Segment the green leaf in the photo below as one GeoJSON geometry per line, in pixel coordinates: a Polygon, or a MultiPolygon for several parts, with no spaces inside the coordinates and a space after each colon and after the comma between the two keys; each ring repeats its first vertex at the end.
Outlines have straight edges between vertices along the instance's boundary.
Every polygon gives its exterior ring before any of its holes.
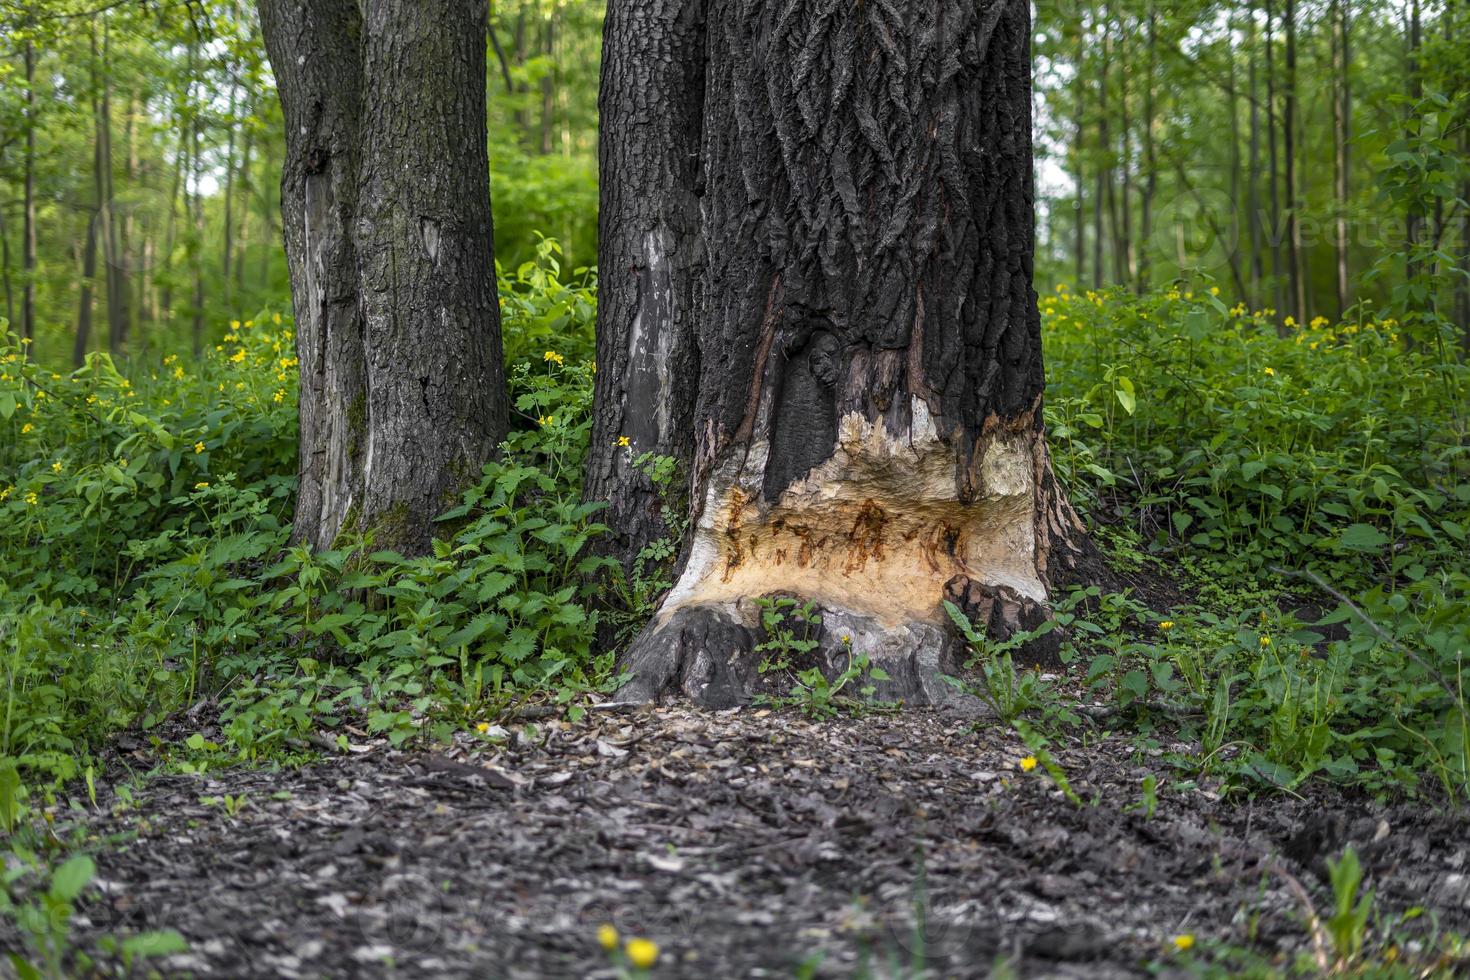
{"type": "Polygon", "coordinates": [[[1374,526],[1362,523],[1355,523],[1344,529],[1338,536],[1336,542],[1339,547],[1354,551],[1371,552],[1379,551],[1388,542],[1389,538],[1374,526]]]}
{"type": "Polygon", "coordinates": [[[125,958],[130,960],[140,957],[169,955],[187,951],[188,945],[180,934],[172,930],[141,933],[123,940],[122,949],[125,958]]]}
{"type": "Polygon", "coordinates": [[[1136,408],[1136,398],[1134,386],[1130,379],[1123,377],[1117,377],[1116,382],[1115,394],[1120,404],[1127,414],[1134,415],[1136,408]]]}
{"type": "Polygon", "coordinates": [[[88,855],[75,855],[62,864],[53,874],[48,892],[54,898],[60,901],[69,903],[75,899],[92,879],[95,874],[95,863],[88,855]]]}

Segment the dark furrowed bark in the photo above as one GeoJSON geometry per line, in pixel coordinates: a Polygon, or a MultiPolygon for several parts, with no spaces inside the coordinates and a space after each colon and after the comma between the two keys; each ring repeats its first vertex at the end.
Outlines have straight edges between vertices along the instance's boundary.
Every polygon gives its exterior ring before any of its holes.
{"type": "Polygon", "coordinates": [[[1055,483],[1042,435],[1040,322],[1033,287],[1033,208],[1029,6],[1022,0],[851,3],[847,0],[710,0],[702,152],[705,255],[696,332],[700,374],[694,418],[693,528],[680,578],[622,661],[632,679],[621,695],[638,701],[675,688],[710,705],[744,701],[773,682],[754,668],[754,640],[765,628],[757,597],[796,595],[822,611],[810,659],[830,677],[868,653],[892,678],[881,697],[934,704],[949,698],[939,676],[953,670],[954,636],[942,605],[947,599],[978,615],[1003,639],[1044,617],[1048,586],[1076,566],[1080,525],[1055,483]]]}
{"type": "Polygon", "coordinates": [[[658,490],[632,463],[645,452],[674,458],[686,475],[693,448],[693,406],[698,364],[694,343],[697,293],[703,260],[698,201],[699,151],[704,94],[704,0],[611,0],[605,21],[600,116],[605,136],[600,144],[599,287],[596,413],[586,472],[586,496],[610,503],[602,518],[614,531],[604,548],[629,568],[641,549],[666,534],[658,490]]]}
{"type": "Polygon", "coordinates": [[[359,117],[362,81],[360,50],[362,25],[356,0],[261,0],[260,9],[264,37],[282,103],[286,134],[286,150],[281,187],[283,232],[291,279],[300,375],[300,446],[299,483],[293,537],[321,549],[331,546],[351,508],[360,502],[362,461],[366,435],[366,373],[363,358],[363,328],[357,295],[357,257],[354,241],[358,170],[359,117]]]}
{"type": "Polygon", "coordinates": [[[432,517],[446,509],[503,438],[508,418],[494,272],[485,121],[486,6],[462,0],[368,0],[364,20],[362,145],[356,235],[366,341],[367,389],[362,526],[375,529],[377,545],[421,552],[428,547],[432,517]]]}
{"type": "Polygon", "coordinates": [[[705,130],[708,303],[701,323],[700,460],[711,461],[733,442],[768,439],[772,448],[765,487],[768,499],[832,453],[835,420],[853,410],[895,432],[908,430],[914,397],[926,406],[944,437],[956,441],[962,481],[988,419],[1038,425],[1042,379],[1039,320],[1031,284],[1033,241],[1028,9],[1017,1],[853,4],[832,0],[718,0],[710,6],[711,58],[705,130]]]}

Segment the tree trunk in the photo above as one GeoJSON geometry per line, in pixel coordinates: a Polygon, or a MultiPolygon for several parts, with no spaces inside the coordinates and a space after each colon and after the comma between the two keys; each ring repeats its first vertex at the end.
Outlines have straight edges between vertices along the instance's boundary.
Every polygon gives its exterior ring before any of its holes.
{"type": "MultiPolygon", "coordinates": [[[[1116,283],[1126,282],[1126,262],[1121,234],[1118,200],[1118,182],[1115,174],[1116,154],[1111,131],[1110,89],[1113,45],[1111,8],[1104,7],[1099,90],[1099,141],[1103,156],[1102,174],[1106,196],[1108,219],[1109,241],[1113,251],[1113,278],[1116,283]]],[[[1097,204],[1101,206],[1101,196],[1097,204]]]]}
{"type": "Polygon", "coordinates": [[[367,351],[368,396],[362,520],[379,531],[378,544],[417,552],[428,549],[432,518],[452,505],[467,483],[473,482],[507,431],[508,413],[495,277],[485,115],[487,7],[462,0],[367,0],[364,23],[362,155],[356,232],[367,351]]]}
{"type": "Polygon", "coordinates": [[[1156,156],[1155,127],[1155,90],[1158,58],[1156,10],[1150,1],[1147,12],[1147,46],[1148,54],[1144,95],[1144,165],[1147,171],[1141,196],[1141,215],[1138,288],[1140,294],[1150,289],[1153,242],[1153,204],[1157,189],[1158,162],[1156,156]]]}
{"type": "MultiPolygon", "coordinates": [[[[555,82],[555,68],[550,66],[540,81],[541,99],[539,129],[539,151],[541,155],[547,155],[551,153],[555,82]]],[[[555,17],[555,7],[547,15],[542,29],[543,53],[549,65],[554,65],[555,17]]]]}
{"type": "MultiPolygon", "coordinates": [[[[1411,113],[1417,111],[1417,106],[1423,95],[1423,81],[1420,49],[1422,41],[1421,12],[1419,0],[1412,0],[1409,12],[1407,45],[1408,51],[1408,93],[1411,113]]],[[[1419,277],[1421,269],[1417,253],[1423,237],[1424,214],[1422,204],[1416,198],[1408,204],[1406,236],[1406,279],[1413,280],[1419,277]]]]}
{"type": "Polygon", "coordinates": [[[1299,326],[1306,321],[1305,281],[1307,274],[1305,266],[1300,227],[1301,198],[1298,185],[1296,148],[1297,144],[1297,97],[1296,0],[1285,0],[1284,19],[1285,51],[1285,66],[1283,128],[1284,181],[1287,206],[1288,270],[1290,297],[1294,318],[1299,326]]]}
{"type": "Polygon", "coordinates": [[[89,346],[92,326],[93,306],[92,289],[96,271],[97,234],[99,219],[99,212],[94,211],[88,222],[82,267],[82,276],[79,291],[79,308],[72,360],[75,367],[80,368],[85,362],[89,346]]]}
{"type": "Polygon", "coordinates": [[[9,231],[5,221],[4,209],[0,207],[0,282],[3,282],[3,288],[5,296],[5,315],[7,323],[13,326],[14,320],[13,297],[11,275],[11,259],[9,239],[9,231]]]}
{"type": "Polygon", "coordinates": [[[287,157],[282,180],[282,210],[301,365],[301,479],[294,535],[319,547],[329,547],[342,531],[372,535],[376,547],[419,553],[429,550],[432,519],[450,506],[504,436],[507,416],[494,272],[485,125],[486,7],[452,0],[368,0],[360,17],[356,0],[262,0],[262,26],[280,92],[287,131],[287,157]]]}
{"type": "Polygon", "coordinates": [[[1335,96],[1334,103],[1335,224],[1336,280],[1339,319],[1343,316],[1351,303],[1348,228],[1348,208],[1350,189],[1351,94],[1350,15],[1343,0],[1333,0],[1332,9],[1335,96]]]}
{"type": "Polygon", "coordinates": [[[232,276],[236,295],[244,294],[244,279],[245,257],[251,241],[251,202],[254,195],[254,185],[251,166],[254,147],[253,128],[249,121],[253,115],[253,108],[247,113],[239,176],[240,189],[243,205],[240,210],[239,231],[240,244],[234,251],[234,270],[227,267],[225,271],[227,277],[232,276]]]}
{"type": "Polygon", "coordinates": [[[596,411],[586,474],[586,497],[610,503],[602,518],[614,531],[605,547],[631,574],[642,549],[669,534],[659,487],[633,463],[644,454],[672,457],[686,480],[694,447],[693,414],[698,362],[694,344],[697,289],[704,254],[699,225],[700,149],[704,96],[705,0],[610,0],[605,21],[599,114],[603,133],[618,135],[600,140],[599,281],[597,342],[596,411]]]}
{"type": "Polygon", "coordinates": [[[25,135],[23,209],[21,336],[35,339],[35,285],[37,242],[35,188],[35,133],[36,129],[34,79],[35,58],[33,43],[28,37],[23,46],[23,57],[26,89],[25,106],[25,135]]]}
{"type": "MultiPolygon", "coordinates": [[[[192,116],[191,141],[192,145],[191,158],[193,185],[192,204],[190,212],[192,216],[192,246],[189,252],[192,281],[191,308],[191,338],[194,357],[198,360],[203,354],[204,313],[203,256],[205,228],[205,219],[201,188],[204,169],[201,150],[202,114],[197,112],[192,116]]],[[[189,200],[189,195],[186,187],[186,204],[189,200]]]]}
{"type": "MultiPolygon", "coordinates": [[[[1071,154],[1075,164],[1075,204],[1074,275],[1076,288],[1081,289],[1085,279],[1086,257],[1085,169],[1084,164],[1085,130],[1085,87],[1082,83],[1081,74],[1085,59],[1084,32],[1084,22],[1079,18],[1077,22],[1077,46],[1075,50],[1076,75],[1073,82],[1074,90],[1074,141],[1071,154]]],[[[1146,196],[1145,201],[1145,227],[1148,220],[1148,205],[1146,196]]],[[[1146,229],[1144,235],[1146,241],[1148,233],[1146,229]]]]}
{"type": "MultiPolygon", "coordinates": [[[[223,227],[220,283],[227,304],[231,296],[231,283],[230,278],[234,232],[235,168],[235,152],[239,90],[238,84],[232,76],[226,121],[227,131],[224,171],[225,182],[223,202],[223,227]]],[[[232,63],[226,67],[233,76],[235,69],[232,63]]]]}
{"type": "Polygon", "coordinates": [[[259,4],[262,31],[282,105],[286,142],[281,182],[282,228],[291,284],[299,375],[299,481],[292,538],[320,549],[331,548],[349,512],[362,501],[362,459],[366,448],[366,369],[354,231],[357,204],[361,90],[361,20],[355,0],[264,0],[259,4]]]}
{"type": "Polygon", "coordinates": [[[1065,578],[1081,552],[1080,526],[1052,477],[1041,424],[1042,371],[1039,318],[1033,287],[1033,202],[1029,6],[1020,1],[828,6],[804,0],[710,0],[701,157],[706,264],[681,271],[697,279],[699,378],[694,415],[693,525],[679,579],[626,657],[628,699],[647,699],[673,687],[708,704],[739,703],[761,682],[753,647],[759,642],[758,596],[796,595],[824,610],[812,656],[829,671],[866,652],[890,673],[878,694],[918,702],[946,699],[940,678],[953,652],[943,604],[947,598],[1001,635],[1041,622],[1049,584],[1065,578]]]}
{"type": "MultiPolygon", "coordinates": [[[[1227,196],[1233,207],[1237,207],[1240,200],[1241,142],[1238,100],[1237,54],[1235,42],[1236,8],[1233,2],[1227,3],[1225,14],[1225,54],[1227,61],[1225,89],[1230,144],[1227,168],[1227,196]]],[[[1226,240],[1226,244],[1230,262],[1235,266],[1239,263],[1238,243],[1226,240]]]]}
{"type": "Polygon", "coordinates": [[[125,261],[123,256],[114,200],[111,108],[110,35],[104,22],[101,55],[99,62],[95,30],[92,37],[92,51],[94,66],[94,121],[102,182],[99,200],[99,215],[106,286],[109,353],[120,356],[126,344],[129,328],[130,304],[125,261]]]}
{"type": "MultiPolygon", "coordinates": [[[[1106,155],[1106,144],[1100,140],[1100,150],[1095,160],[1093,207],[1092,284],[1094,289],[1101,289],[1104,281],[1103,256],[1104,236],[1104,203],[1107,184],[1106,155]]],[[[1106,126],[1106,99],[1107,63],[1105,58],[1098,58],[1099,69],[1098,84],[1099,102],[1102,107],[1099,123],[1100,129],[1106,126]]],[[[1103,49],[1105,49],[1108,28],[1105,22],[1103,28],[1103,49]]]]}
{"type": "Polygon", "coordinates": [[[1264,245],[1261,184],[1260,117],[1258,77],[1258,35],[1254,6],[1248,6],[1250,30],[1247,42],[1249,53],[1248,71],[1249,111],[1248,188],[1248,231],[1251,253],[1250,293],[1247,301],[1257,309],[1262,303],[1262,285],[1264,277],[1264,245]]]}
{"type": "Polygon", "coordinates": [[[73,360],[74,367],[82,367],[90,344],[93,313],[93,288],[96,271],[97,238],[105,202],[106,184],[103,171],[103,157],[99,129],[96,125],[96,101],[94,97],[93,164],[94,205],[88,221],[82,268],[77,325],[74,341],[73,360]]]}
{"type": "MultiPolygon", "coordinates": [[[[190,122],[192,111],[189,105],[191,83],[187,83],[177,99],[174,117],[179,136],[174,162],[169,198],[169,210],[166,224],[160,274],[156,278],[161,280],[159,303],[160,319],[165,326],[172,321],[174,255],[177,245],[178,201],[182,190],[187,213],[187,176],[189,172],[190,136],[192,127],[190,122]]],[[[188,49],[187,62],[192,74],[194,59],[194,48],[191,41],[188,49]]]]}
{"type": "Polygon", "coordinates": [[[1273,307],[1278,316],[1285,316],[1285,294],[1283,288],[1283,236],[1278,157],[1277,109],[1274,25],[1275,18],[1272,0],[1266,0],[1265,7],[1268,162],[1270,210],[1269,240],[1272,255],[1273,307]]]}

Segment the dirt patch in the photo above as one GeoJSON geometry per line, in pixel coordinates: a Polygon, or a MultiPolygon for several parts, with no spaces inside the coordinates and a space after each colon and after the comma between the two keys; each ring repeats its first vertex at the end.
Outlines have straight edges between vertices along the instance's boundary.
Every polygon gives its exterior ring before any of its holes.
{"type": "Polygon", "coordinates": [[[1069,803],[1041,772],[1017,769],[1024,750],[1011,733],[928,712],[814,724],[789,714],[749,710],[715,713],[668,707],[595,715],[578,725],[546,724],[497,744],[469,735],[445,754],[408,753],[366,743],[348,756],[290,772],[233,770],[205,776],[166,775],[145,782],[132,803],[83,818],[90,833],[125,842],[98,853],[101,888],[83,906],[77,928],[83,935],[154,928],[177,928],[192,950],[160,963],[169,976],[612,976],[594,935],[601,922],[657,940],[664,952],[655,976],[791,976],[799,963],[821,957],[815,976],[853,976],[865,960],[881,974],[892,963],[909,964],[919,945],[936,976],[983,976],[1000,955],[1014,957],[1022,976],[1129,977],[1178,962],[1170,941],[1179,933],[1249,947],[1264,955],[1290,954],[1309,945],[1293,878],[1326,910],[1323,859],[1352,840],[1365,858],[1384,921],[1415,905],[1429,912],[1406,927],[1464,932],[1470,927],[1470,823],[1425,804],[1381,805],[1321,788],[1300,799],[1228,802],[1115,736],[1056,752],[1084,805],[1069,803]],[[1146,815],[1140,786],[1150,772],[1160,780],[1157,810],[1146,815]],[[247,795],[237,815],[203,797],[247,795]]]}

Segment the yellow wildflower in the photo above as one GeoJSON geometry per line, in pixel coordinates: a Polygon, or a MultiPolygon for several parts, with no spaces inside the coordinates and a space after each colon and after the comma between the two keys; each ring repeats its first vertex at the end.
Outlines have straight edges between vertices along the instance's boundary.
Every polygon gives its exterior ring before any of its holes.
{"type": "Polygon", "coordinates": [[[205,444],[201,441],[197,441],[194,445],[194,452],[197,454],[203,453],[205,450],[205,444]]]}
{"type": "Polygon", "coordinates": [[[604,950],[610,953],[618,949],[620,938],[617,930],[611,923],[605,923],[598,928],[597,935],[598,941],[604,950]]]}
{"type": "Polygon", "coordinates": [[[50,466],[54,473],[61,473],[63,469],[63,464],[59,459],[50,466]]]}
{"type": "Polygon", "coordinates": [[[1271,639],[1267,636],[1260,636],[1259,644],[1262,648],[1266,648],[1272,645],[1271,639]]]}
{"type": "Polygon", "coordinates": [[[1025,772],[1029,772],[1035,769],[1038,763],[1037,758],[1033,755],[1029,755],[1019,760],[1019,767],[1025,772]]]}
{"type": "Polygon", "coordinates": [[[29,491],[25,496],[25,500],[28,505],[33,506],[37,505],[39,500],[37,492],[33,491],[29,491]]]}
{"type": "Polygon", "coordinates": [[[22,434],[28,434],[34,429],[34,425],[29,422],[23,424],[21,431],[22,434]]]}
{"type": "Polygon", "coordinates": [[[541,426],[546,427],[554,424],[554,416],[549,415],[538,417],[537,423],[541,426]]]}
{"type": "Polygon", "coordinates": [[[173,377],[178,380],[181,380],[186,376],[182,366],[175,366],[173,373],[173,377]]]}
{"type": "Polygon", "coordinates": [[[13,486],[8,486],[1,490],[0,491],[0,503],[7,499],[8,499],[13,491],[13,486]]]}
{"type": "Polygon", "coordinates": [[[1274,376],[1275,372],[1273,368],[1269,367],[1264,368],[1264,373],[1270,376],[1274,376]]]}
{"type": "Polygon", "coordinates": [[[1293,316],[1288,315],[1284,321],[1284,325],[1288,328],[1296,328],[1297,323],[1293,316]]]}
{"type": "Polygon", "coordinates": [[[238,320],[231,320],[229,324],[231,330],[238,330],[241,326],[241,322],[238,320]]]}
{"type": "Polygon", "coordinates": [[[204,490],[209,488],[210,484],[207,482],[199,482],[195,484],[194,490],[204,490]]]}
{"type": "Polygon", "coordinates": [[[1165,620],[1158,624],[1160,629],[1164,631],[1171,630],[1176,624],[1170,620],[1165,620]]]}
{"type": "Polygon", "coordinates": [[[1212,286],[1209,291],[1211,296],[1219,296],[1220,290],[1218,286],[1212,286]]]}
{"type": "Polygon", "coordinates": [[[488,732],[490,727],[489,722],[481,722],[475,727],[478,732],[483,734],[488,732]]]}
{"type": "Polygon", "coordinates": [[[234,354],[230,357],[230,361],[234,363],[240,363],[245,359],[246,355],[244,348],[237,348],[234,354]]]}
{"type": "Polygon", "coordinates": [[[273,401],[276,403],[280,403],[284,401],[285,397],[285,391],[278,389],[273,396],[273,401]]]}
{"type": "Polygon", "coordinates": [[[1182,952],[1191,949],[1196,942],[1192,934],[1181,934],[1173,938],[1173,944],[1176,949],[1182,952]]]}
{"type": "Polygon", "coordinates": [[[272,323],[275,325],[280,325],[282,322],[282,318],[280,313],[274,313],[272,316],[272,323]]]}
{"type": "Polygon", "coordinates": [[[630,439],[626,436],[620,436],[617,440],[616,445],[621,448],[625,448],[630,447],[630,439]]]}
{"type": "Polygon", "coordinates": [[[547,362],[554,362],[560,365],[564,363],[564,356],[554,351],[548,350],[543,354],[543,360],[547,362]]]}
{"type": "Polygon", "coordinates": [[[625,947],[625,951],[631,964],[636,968],[644,970],[650,969],[656,962],[659,954],[659,946],[651,940],[636,938],[628,941],[625,947]]]}

